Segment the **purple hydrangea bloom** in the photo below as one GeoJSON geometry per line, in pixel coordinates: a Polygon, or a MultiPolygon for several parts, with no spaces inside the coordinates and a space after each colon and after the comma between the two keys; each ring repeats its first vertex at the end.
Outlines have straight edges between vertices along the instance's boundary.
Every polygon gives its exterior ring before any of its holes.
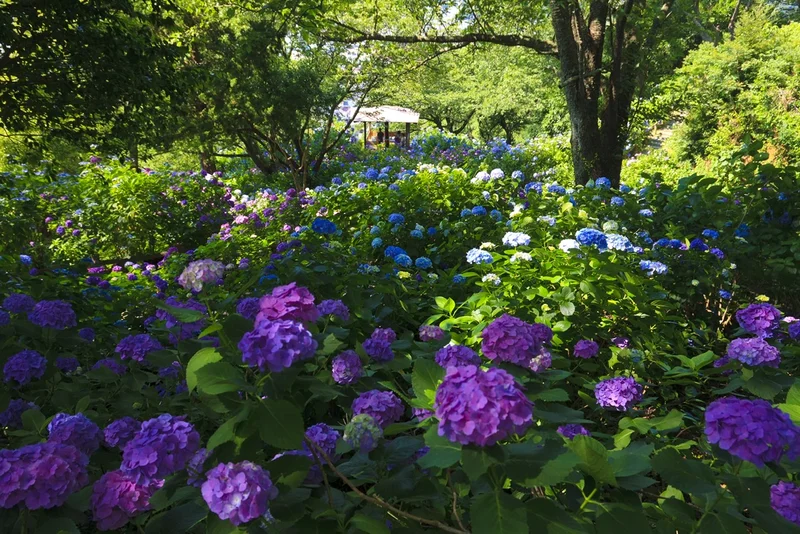
{"type": "Polygon", "coordinates": [[[595,397],[598,403],[601,407],[619,411],[625,411],[637,403],[642,400],[643,386],[637,383],[635,379],[631,377],[616,377],[601,381],[595,386],[595,397]]]}
{"type": "MultiPolygon", "coordinates": [[[[171,334],[170,339],[174,344],[183,339],[189,339],[200,333],[206,325],[206,321],[205,317],[189,323],[185,323],[179,320],[167,311],[159,308],[156,312],[156,318],[160,320],[164,320],[166,328],[170,329],[176,326],[180,326],[180,330],[177,336],[171,334]]],[[[189,298],[186,302],[182,302],[175,297],[169,297],[165,302],[167,305],[180,308],[202,312],[205,316],[207,310],[206,306],[194,299],[189,298]]]]}
{"type": "Polygon", "coordinates": [[[381,427],[371,415],[365,414],[357,414],[347,424],[344,429],[343,440],[352,447],[362,452],[368,452],[375,449],[383,435],[383,431],[381,427]]]}
{"type": "Polygon", "coordinates": [[[800,526],[800,487],[795,484],[784,481],[780,481],[776,484],[771,486],[770,491],[770,500],[772,508],[779,514],[789,521],[800,526]]]}
{"type": "Polygon", "coordinates": [[[149,353],[158,350],[162,350],[163,347],[158,340],[147,334],[137,334],[128,336],[122,339],[115,348],[115,352],[119,355],[122,361],[130,359],[139,362],[143,362],[149,353]]]}
{"type": "Polygon", "coordinates": [[[800,428],[793,423],[788,415],[762,399],[750,400],[729,396],[718,399],[708,405],[705,414],[705,434],[709,442],[716,445],[735,456],[761,467],[767,462],[779,461],[787,452],[791,459],[796,457],[800,451],[800,428]]]}
{"type": "Polygon", "coordinates": [[[60,357],[56,359],[55,366],[63,373],[68,374],[74,372],[80,366],[80,362],[76,358],[72,357],[60,357]]]}
{"type": "Polygon", "coordinates": [[[209,259],[203,259],[190,262],[178,278],[178,283],[185,289],[200,292],[207,285],[216,285],[222,281],[225,271],[225,266],[223,263],[209,259]]]}
{"type": "Polygon", "coordinates": [[[131,417],[127,416],[116,420],[109,424],[103,431],[104,441],[107,446],[112,447],[118,447],[123,450],[125,445],[132,439],[141,427],[141,422],[131,417]]]}
{"type": "Polygon", "coordinates": [[[359,356],[355,351],[349,350],[341,353],[334,358],[332,364],[332,375],[335,382],[339,384],[346,385],[355,383],[363,374],[362,364],[359,356]]]}
{"type": "Polygon", "coordinates": [[[623,348],[623,349],[631,347],[630,346],[630,340],[627,338],[619,336],[611,338],[611,343],[619,348],[623,348]]]}
{"type": "Polygon", "coordinates": [[[22,415],[25,411],[33,409],[39,410],[39,408],[35,403],[25,401],[21,399],[12,399],[4,412],[0,413],[0,427],[6,428],[17,429],[23,427],[22,415]]]}
{"type": "MultiPolygon", "coordinates": [[[[324,423],[320,423],[309,427],[305,433],[305,436],[312,441],[331,458],[335,455],[337,441],[340,437],[340,433],[336,430],[324,423]]],[[[308,452],[308,446],[304,441],[302,448],[308,452]]]]}
{"type": "Polygon", "coordinates": [[[374,418],[378,425],[383,429],[389,425],[400,420],[405,412],[405,408],[402,401],[394,392],[390,391],[371,390],[361,394],[353,401],[352,408],[354,415],[367,414],[374,418]]]}
{"type": "Polygon", "coordinates": [[[9,324],[11,320],[10,315],[6,312],[2,310],[0,310],[0,326],[4,326],[9,324]]]}
{"type": "Polygon", "coordinates": [[[257,321],[253,330],[245,334],[239,342],[238,347],[242,352],[242,358],[243,362],[264,372],[268,369],[272,372],[279,372],[289,367],[296,362],[313,357],[318,345],[310,333],[301,323],[291,320],[269,320],[265,321],[257,321]]]}
{"type": "Polygon", "coordinates": [[[780,311],[772,305],[765,303],[760,303],[756,304],[752,304],[736,312],[736,319],[742,329],[759,337],[766,338],[772,337],[774,332],[779,328],[782,315],[780,311]]]}
{"type": "Polygon", "coordinates": [[[369,338],[363,342],[363,347],[368,356],[377,362],[382,363],[390,361],[394,358],[394,354],[391,348],[391,343],[381,339],[369,338]]]}
{"type": "Polygon", "coordinates": [[[3,300],[2,307],[9,312],[17,314],[27,313],[33,310],[37,302],[27,294],[15,293],[10,295],[3,300]]]}
{"type": "Polygon", "coordinates": [[[741,338],[731,341],[727,349],[726,360],[735,359],[749,366],[763,366],[778,367],[781,360],[781,355],[778,349],[770,345],[762,338],[758,337],[754,338],[741,338]]]}
{"type": "Polygon", "coordinates": [[[422,421],[434,415],[434,411],[422,408],[412,408],[412,415],[420,421],[422,421]]]}
{"type": "Polygon", "coordinates": [[[373,332],[370,337],[373,339],[380,340],[384,341],[390,344],[397,340],[397,334],[390,328],[376,328],[373,332]]]}
{"type": "Polygon", "coordinates": [[[87,327],[79,330],[77,335],[82,339],[86,341],[90,342],[94,341],[95,337],[95,331],[91,328],[87,327]]]}
{"type": "Polygon", "coordinates": [[[176,417],[169,414],[164,414],[144,422],[139,430],[123,449],[122,471],[131,474],[136,482],[141,483],[162,479],[171,474],[184,468],[189,460],[200,447],[200,436],[193,426],[182,417],[176,417]]]}
{"type": "Polygon", "coordinates": [[[41,354],[34,350],[23,350],[9,358],[3,368],[5,382],[9,382],[13,380],[20,386],[28,384],[32,379],[39,379],[44,375],[48,361],[41,354]]]}
{"type": "Polygon", "coordinates": [[[572,440],[578,435],[590,436],[591,435],[589,431],[581,425],[577,424],[569,424],[561,426],[557,427],[557,432],[566,438],[572,440]]]}
{"type": "Polygon", "coordinates": [[[790,324],[788,328],[788,333],[790,338],[794,340],[800,340],[800,321],[797,321],[790,324]]]}
{"type": "Polygon", "coordinates": [[[512,375],[496,367],[483,372],[478,366],[468,365],[459,367],[448,367],[445,377],[436,394],[435,401],[436,416],[439,420],[438,432],[440,436],[446,436],[450,441],[481,446],[490,446],[514,434],[523,433],[532,423],[532,413],[533,405],[526,397],[523,390],[515,381],[512,375]]]}
{"type": "Polygon", "coordinates": [[[62,330],[67,328],[76,326],[77,322],[76,315],[69,303],[61,300],[44,300],[38,302],[28,314],[29,320],[34,324],[41,327],[62,330]]]}
{"type": "Polygon", "coordinates": [[[446,369],[452,366],[464,366],[469,365],[480,366],[481,362],[480,358],[475,351],[468,347],[463,345],[448,345],[438,350],[435,355],[435,360],[438,365],[446,369]]]}
{"type": "Polygon", "coordinates": [[[259,298],[255,297],[250,297],[239,300],[236,310],[238,314],[250,320],[254,320],[260,310],[259,303],[259,298]]]}
{"type": "Polygon", "coordinates": [[[71,494],[85,486],[89,480],[87,470],[89,458],[73,446],[50,442],[38,443],[13,450],[5,449],[0,451],[0,508],[8,509],[22,503],[27,510],[48,509],[63,505],[71,494]]]}
{"type": "Polygon", "coordinates": [[[427,341],[440,340],[444,338],[445,333],[443,329],[437,326],[433,325],[421,325],[419,328],[419,332],[420,340],[425,342],[427,341]]]}
{"type": "Polygon", "coordinates": [[[47,427],[49,432],[48,441],[52,443],[60,443],[73,446],[88,456],[91,456],[100,446],[102,434],[101,430],[97,425],[81,413],[71,415],[64,413],[57,413],[47,427]]]}
{"type": "Polygon", "coordinates": [[[123,375],[127,373],[128,369],[125,365],[112,358],[106,358],[98,361],[92,366],[92,370],[96,370],[102,368],[100,367],[105,367],[109,369],[113,372],[118,375],[123,375]]]}
{"type": "Polygon", "coordinates": [[[320,315],[334,315],[344,321],[348,321],[350,318],[350,312],[348,307],[340,300],[325,300],[316,306],[320,315]]]}
{"type": "Polygon", "coordinates": [[[268,513],[268,502],[276,498],[278,493],[269,476],[269,472],[247,460],[239,463],[221,463],[207,473],[207,480],[202,484],[201,493],[210,510],[216,514],[220,519],[229,520],[232,524],[237,526],[263,516],[268,513]]]}
{"type": "Polygon", "coordinates": [[[576,357],[587,359],[591,358],[595,356],[599,353],[599,345],[595,341],[589,340],[581,340],[576,343],[574,348],[573,355],[576,357]]]}
{"type": "Polygon", "coordinates": [[[122,528],[134,517],[150,509],[150,499],[153,493],[163,485],[163,481],[159,481],[148,484],[139,484],[128,474],[118,471],[112,471],[106,473],[94,484],[90,502],[93,516],[97,529],[101,531],[116,530],[122,528]]]}
{"type": "Polygon", "coordinates": [[[491,360],[506,361],[525,368],[541,370],[543,364],[536,357],[549,354],[544,345],[550,342],[553,336],[552,330],[543,324],[530,324],[508,314],[504,315],[496,319],[485,328],[481,335],[483,339],[481,347],[485,356],[491,360]]]}
{"type": "Polygon", "coordinates": [[[259,301],[260,309],[256,319],[257,323],[273,320],[286,319],[304,322],[315,322],[319,317],[319,312],[314,304],[314,297],[306,287],[298,287],[294,281],[287,285],[275,287],[271,294],[263,296],[259,301]]]}
{"type": "Polygon", "coordinates": [[[188,477],[187,482],[191,486],[199,488],[206,479],[205,476],[204,464],[210,455],[210,452],[205,448],[201,448],[194,454],[187,464],[187,473],[188,477]]]}

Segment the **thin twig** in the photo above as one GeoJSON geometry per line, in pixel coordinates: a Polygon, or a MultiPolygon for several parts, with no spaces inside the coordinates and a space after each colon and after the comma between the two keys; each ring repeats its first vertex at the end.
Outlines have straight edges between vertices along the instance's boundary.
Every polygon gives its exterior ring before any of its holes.
{"type": "Polygon", "coordinates": [[[327,475],[321,461],[318,456],[312,441],[308,437],[304,437],[305,442],[310,445],[309,449],[313,456],[315,461],[319,467],[322,474],[323,480],[326,490],[327,497],[329,505],[332,509],[334,508],[333,499],[330,485],[328,480],[327,475]]]}
{"type": "Polygon", "coordinates": [[[309,441],[309,445],[319,453],[325,460],[333,472],[360,498],[375,505],[386,509],[398,515],[418,522],[424,524],[436,527],[446,532],[457,534],[471,534],[466,529],[459,530],[437,520],[432,520],[417,516],[404,511],[392,505],[378,497],[374,497],[366,494],[359,489],[343,474],[336,468],[331,459],[315,442],[309,441]]]}
{"type": "Polygon", "coordinates": [[[457,510],[457,505],[458,495],[456,491],[452,486],[450,476],[450,471],[448,468],[447,473],[447,484],[450,488],[453,494],[452,508],[452,512],[459,526],[462,530],[466,530],[461,520],[457,510]]]}

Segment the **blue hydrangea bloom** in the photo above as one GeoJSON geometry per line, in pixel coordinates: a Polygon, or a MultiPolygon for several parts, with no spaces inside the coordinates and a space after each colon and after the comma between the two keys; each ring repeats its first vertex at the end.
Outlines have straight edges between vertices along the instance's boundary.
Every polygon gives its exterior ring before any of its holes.
{"type": "Polygon", "coordinates": [[[474,249],[469,250],[466,256],[467,262],[471,264],[490,264],[494,261],[492,256],[489,252],[476,248],[472,248],[474,249]]]}
{"type": "Polygon", "coordinates": [[[556,224],[556,220],[555,217],[549,216],[540,216],[539,218],[538,216],[538,221],[544,222],[550,226],[552,227],[556,224]]]}
{"type": "Polygon", "coordinates": [[[565,187],[558,184],[552,184],[547,187],[548,192],[554,193],[557,194],[562,195],[566,194],[566,189],[565,187]]]}
{"type": "Polygon", "coordinates": [[[428,269],[432,267],[432,263],[430,259],[426,257],[420,257],[415,260],[415,264],[417,268],[424,269],[428,269]]]}
{"type": "Polygon", "coordinates": [[[719,289],[719,295],[721,299],[727,300],[731,299],[731,294],[729,291],[721,289],[720,291],[719,289]]]}
{"type": "Polygon", "coordinates": [[[615,196],[611,198],[610,204],[613,206],[622,206],[625,204],[625,200],[621,197],[617,196],[615,196]]]}
{"type": "Polygon", "coordinates": [[[524,178],[524,174],[519,170],[515,170],[514,172],[513,170],[511,177],[516,180],[523,180],[524,178]]]}
{"type": "Polygon", "coordinates": [[[393,257],[395,262],[402,267],[408,267],[412,265],[412,260],[408,255],[404,254],[399,254],[393,257]]]}
{"type": "Polygon", "coordinates": [[[704,229],[702,233],[703,236],[710,239],[718,239],[719,237],[719,232],[715,230],[711,229],[704,229]]]}
{"type": "Polygon", "coordinates": [[[595,182],[596,187],[603,189],[609,189],[611,186],[611,182],[608,178],[604,177],[599,177],[595,182]]]}
{"type": "Polygon", "coordinates": [[[503,217],[501,212],[499,210],[495,209],[490,212],[490,217],[498,222],[502,220],[503,217]]]}
{"type": "Polygon", "coordinates": [[[372,240],[371,245],[374,248],[378,248],[382,246],[383,244],[383,240],[379,237],[377,237],[372,240]]]}
{"type": "Polygon", "coordinates": [[[645,208],[646,209],[642,209],[638,212],[640,216],[647,217],[652,217],[653,215],[653,211],[649,209],[645,208]]]}
{"type": "Polygon", "coordinates": [[[535,191],[536,193],[541,194],[543,190],[543,184],[540,182],[534,182],[526,184],[524,188],[525,192],[535,191]]]}
{"type": "Polygon", "coordinates": [[[410,232],[411,237],[418,239],[422,239],[424,237],[422,231],[415,229],[410,232]]]}
{"type": "Polygon", "coordinates": [[[620,192],[625,193],[627,193],[631,191],[631,187],[626,184],[620,184],[619,188],[620,192]]]}
{"type": "Polygon", "coordinates": [[[634,252],[634,248],[633,245],[627,237],[617,234],[606,234],[607,241],[607,245],[609,249],[627,252],[634,252]]]}
{"type": "Polygon", "coordinates": [[[735,236],[738,237],[745,238],[749,236],[750,234],[750,230],[749,226],[745,223],[743,223],[739,225],[735,231],[735,236]]]}
{"type": "Polygon", "coordinates": [[[480,216],[484,216],[487,215],[487,210],[482,206],[474,206],[471,211],[472,215],[480,216]]]}
{"type": "Polygon", "coordinates": [[[393,191],[399,191],[400,188],[399,187],[397,184],[390,184],[388,188],[389,189],[393,191]]]}
{"type": "Polygon", "coordinates": [[[402,254],[406,254],[405,250],[399,247],[395,246],[387,246],[384,252],[384,257],[394,258],[398,255],[402,254]]]}
{"type": "Polygon", "coordinates": [[[530,236],[524,233],[518,232],[508,232],[503,236],[502,241],[504,245],[512,247],[523,246],[528,246],[530,243],[530,236]]]}
{"type": "Polygon", "coordinates": [[[369,180],[374,180],[378,179],[379,175],[378,171],[372,168],[369,168],[365,173],[365,177],[369,180]]]}
{"type": "Polygon", "coordinates": [[[327,219],[323,218],[317,217],[312,223],[311,227],[314,232],[325,235],[335,234],[337,230],[336,224],[331,221],[327,219]]]}
{"type": "Polygon", "coordinates": [[[392,224],[398,224],[396,225],[402,224],[405,222],[405,218],[402,214],[396,213],[394,213],[389,215],[388,221],[392,224]]]}
{"type": "Polygon", "coordinates": [[[703,252],[709,249],[708,245],[706,245],[702,238],[699,237],[694,239],[690,242],[689,248],[692,250],[695,250],[703,252]]]}
{"type": "Polygon", "coordinates": [[[461,210],[460,215],[463,218],[471,215],[472,213],[472,211],[470,209],[466,208],[461,210]]]}
{"type": "Polygon", "coordinates": [[[575,233],[575,237],[579,244],[583,246],[591,246],[593,245],[602,250],[608,247],[606,235],[602,232],[596,229],[588,228],[584,228],[575,233]]]}
{"type": "Polygon", "coordinates": [[[373,235],[379,235],[381,230],[380,231],[380,227],[376,226],[372,226],[370,230],[370,234],[373,235]]]}
{"type": "Polygon", "coordinates": [[[640,260],[640,269],[646,272],[649,276],[666,274],[668,271],[668,267],[664,264],[658,261],[640,260]]]}
{"type": "Polygon", "coordinates": [[[428,235],[431,236],[435,235],[437,232],[438,231],[436,227],[429,227],[427,230],[428,235]]]}
{"type": "Polygon", "coordinates": [[[460,274],[457,274],[453,276],[452,280],[454,284],[458,285],[462,284],[466,282],[466,277],[460,274]]]}
{"type": "Polygon", "coordinates": [[[20,261],[23,265],[31,265],[33,260],[32,260],[31,256],[23,254],[22,253],[19,257],[20,261]]]}

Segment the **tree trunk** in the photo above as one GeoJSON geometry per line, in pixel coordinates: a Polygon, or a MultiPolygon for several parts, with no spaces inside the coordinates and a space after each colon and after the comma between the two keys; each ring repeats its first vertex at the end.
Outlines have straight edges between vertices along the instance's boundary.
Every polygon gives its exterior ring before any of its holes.
{"type": "Polygon", "coordinates": [[[208,174],[212,174],[217,171],[216,164],[213,154],[208,148],[204,148],[199,154],[200,158],[201,170],[208,174]]]}

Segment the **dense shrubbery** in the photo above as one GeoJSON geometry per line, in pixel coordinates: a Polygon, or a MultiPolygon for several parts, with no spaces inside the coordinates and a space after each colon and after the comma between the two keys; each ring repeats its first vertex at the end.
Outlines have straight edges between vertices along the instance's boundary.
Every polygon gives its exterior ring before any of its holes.
{"type": "Polygon", "coordinates": [[[767,166],[754,145],[735,155],[724,181],[693,175],[671,184],[649,175],[614,190],[605,179],[572,190],[557,184],[560,153],[535,146],[477,145],[436,135],[419,139],[410,155],[389,151],[362,155],[350,146],[323,169],[332,181],[311,191],[266,189],[259,174],[220,177],[129,171],[114,163],[92,162],[80,176],[50,182],[33,171],[6,185],[12,193],[3,217],[15,224],[6,242],[0,331],[4,337],[3,444],[0,454],[0,525],[4,533],[127,529],[132,532],[342,531],[519,533],[543,529],[562,532],[795,532],[798,524],[797,449],[800,415],[800,384],[796,384],[800,306],[796,283],[799,205],[796,169],[767,166]],[[161,258],[99,265],[91,260],[168,250],[161,258]],[[69,217],[81,234],[73,246],[56,231],[69,217]]]}

